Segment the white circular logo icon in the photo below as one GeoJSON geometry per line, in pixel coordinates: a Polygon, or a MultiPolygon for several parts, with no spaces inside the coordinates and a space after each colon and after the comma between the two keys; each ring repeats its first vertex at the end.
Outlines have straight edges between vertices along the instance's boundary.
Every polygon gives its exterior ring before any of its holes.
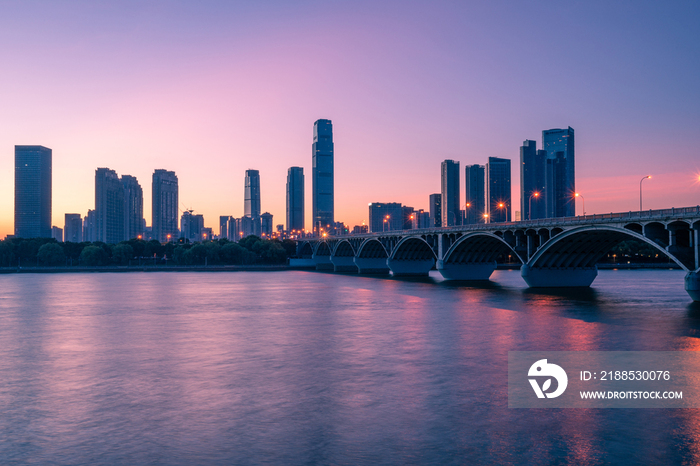
{"type": "Polygon", "coordinates": [[[542,359],[534,363],[530,368],[528,372],[528,377],[538,377],[528,379],[538,398],[555,398],[563,394],[566,389],[568,382],[568,378],[566,372],[559,365],[547,363],[547,359],[542,359]],[[552,378],[557,382],[556,388],[553,392],[548,392],[552,384],[552,378]],[[541,387],[537,378],[544,379],[541,387]]]}

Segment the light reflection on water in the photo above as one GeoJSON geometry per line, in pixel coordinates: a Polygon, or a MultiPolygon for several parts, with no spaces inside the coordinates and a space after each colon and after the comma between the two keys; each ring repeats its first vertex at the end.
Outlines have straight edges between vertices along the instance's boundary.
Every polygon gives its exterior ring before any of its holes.
{"type": "Polygon", "coordinates": [[[695,410],[516,410],[507,408],[507,351],[517,350],[699,350],[700,307],[690,303],[679,271],[601,271],[592,289],[580,293],[528,291],[517,271],[496,271],[491,284],[452,284],[438,280],[410,281],[303,272],[79,274],[3,275],[0,283],[0,464],[199,464],[250,463],[304,464],[409,463],[699,463],[700,420],[695,410]]]}

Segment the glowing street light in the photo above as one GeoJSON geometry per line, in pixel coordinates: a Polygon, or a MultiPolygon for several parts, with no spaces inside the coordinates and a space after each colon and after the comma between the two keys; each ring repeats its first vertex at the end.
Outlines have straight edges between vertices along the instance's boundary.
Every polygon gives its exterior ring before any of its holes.
{"type": "Polygon", "coordinates": [[[528,220],[531,220],[532,214],[532,201],[533,197],[537,199],[539,198],[540,194],[539,192],[535,191],[530,195],[529,199],[529,203],[528,220]]]}
{"type": "Polygon", "coordinates": [[[585,200],[583,196],[579,193],[575,193],[574,196],[575,198],[580,197],[582,201],[582,207],[584,217],[586,215],[585,206],[585,200]]]}
{"type": "Polygon", "coordinates": [[[489,223],[489,215],[488,213],[484,213],[483,215],[485,222],[485,223],[489,223]]]}
{"type": "Polygon", "coordinates": [[[508,216],[508,211],[507,206],[505,203],[501,202],[499,202],[498,207],[500,209],[505,209],[505,222],[507,222],[509,221],[508,216]]]}
{"type": "Polygon", "coordinates": [[[642,182],[646,179],[650,179],[651,177],[651,175],[647,175],[640,180],[640,212],[643,210],[642,205],[642,182]]]}

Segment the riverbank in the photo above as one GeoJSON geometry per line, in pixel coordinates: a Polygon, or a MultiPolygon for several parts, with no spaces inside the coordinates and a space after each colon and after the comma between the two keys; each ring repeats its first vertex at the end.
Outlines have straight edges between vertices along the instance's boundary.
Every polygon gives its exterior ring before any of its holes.
{"type": "Polygon", "coordinates": [[[310,267],[294,266],[284,265],[222,265],[200,266],[126,266],[63,266],[53,267],[49,266],[29,267],[4,267],[0,268],[0,274],[19,273],[116,273],[139,272],[229,272],[252,271],[275,271],[298,270],[308,270],[310,267]]]}

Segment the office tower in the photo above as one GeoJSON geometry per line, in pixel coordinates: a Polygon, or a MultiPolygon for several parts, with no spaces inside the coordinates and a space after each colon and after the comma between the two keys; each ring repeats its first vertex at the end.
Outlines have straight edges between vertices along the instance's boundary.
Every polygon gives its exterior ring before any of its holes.
{"type": "Polygon", "coordinates": [[[506,159],[494,157],[489,157],[488,162],[485,169],[486,173],[486,200],[490,223],[509,221],[512,214],[511,197],[511,163],[510,159],[506,159]]]}
{"type": "Polygon", "coordinates": [[[575,183],[574,130],[570,126],[566,129],[558,129],[544,130],[542,134],[543,148],[547,153],[546,168],[546,211],[547,217],[566,217],[575,216],[575,203],[574,199],[575,189],[575,183]]]}
{"type": "Polygon", "coordinates": [[[97,241],[96,222],[96,214],[95,210],[88,210],[87,214],[83,220],[83,241],[89,242],[93,242],[97,241]]]}
{"type": "Polygon", "coordinates": [[[82,220],[80,214],[67,213],[65,214],[64,235],[64,241],[67,242],[79,243],[82,242],[82,220]]]}
{"type": "Polygon", "coordinates": [[[535,141],[526,139],[520,149],[520,172],[521,188],[520,192],[521,204],[521,219],[526,220],[542,218],[546,218],[546,162],[547,154],[545,150],[537,150],[535,141]],[[530,212],[530,206],[532,206],[532,212],[530,212]]]}
{"type": "Polygon", "coordinates": [[[142,188],[135,177],[128,175],[122,175],[121,179],[124,190],[124,240],[128,240],[138,238],[143,236],[143,226],[144,222],[143,215],[143,192],[142,188]]]}
{"type": "Polygon", "coordinates": [[[403,211],[401,203],[369,203],[369,232],[382,232],[386,231],[399,230],[403,229],[404,220],[403,215],[403,211]]]}
{"type": "Polygon", "coordinates": [[[110,244],[114,244],[124,240],[124,188],[116,172],[107,168],[97,168],[95,174],[95,198],[96,240],[110,244]]]}
{"type": "Polygon", "coordinates": [[[251,218],[252,234],[259,236],[261,235],[261,228],[260,221],[261,207],[260,178],[259,171],[250,169],[246,170],[245,181],[244,204],[244,216],[251,218]]]}
{"type": "Polygon", "coordinates": [[[236,242],[240,240],[242,236],[241,226],[240,219],[232,217],[228,217],[228,240],[236,242]]]}
{"type": "Polygon", "coordinates": [[[485,167],[482,165],[475,164],[465,166],[465,186],[466,190],[465,213],[465,224],[485,223],[484,213],[486,213],[485,192],[485,167]]]}
{"type": "Polygon", "coordinates": [[[240,217],[240,222],[239,226],[240,230],[240,239],[249,236],[253,234],[253,222],[251,218],[247,216],[240,217]]]}
{"type": "Polygon", "coordinates": [[[220,216],[219,219],[220,230],[219,237],[221,239],[225,238],[229,238],[228,231],[228,222],[230,217],[228,216],[220,216]]]}
{"type": "Polygon", "coordinates": [[[52,150],[42,146],[15,146],[15,198],[14,221],[14,233],[16,237],[29,238],[40,237],[51,238],[52,192],[52,150]]]}
{"type": "Polygon", "coordinates": [[[290,167],[288,171],[286,190],[286,225],[289,232],[295,230],[299,231],[305,229],[304,214],[304,176],[302,167],[290,167]]]}
{"type": "Polygon", "coordinates": [[[412,217],[412,229],[425,229],[431,227],[431,222],[430,213],[426,212],[422,209],[413,212],[412,217]]]}
{"type": "Polygon", "coordinates": [[[441,204],[442,206],[441,196],[440,192],[429,196],[429,204],[431,223],[431,227],[441,227],[442,225],[441,204]]]}
{"type": "Polygon", "coordinates": [[[178,237],[178,214],[179,210],[178,197],[178,179],[174,172],[161,169],[155,169],[152,180],[152,234],[153,238],[161,242],[166,242],[178,237]]]}
{"type": "Polygon", "coordinates": [[[460,203],[460,185],[459,162],[451,160],[444,160],[441,165],[441,198],[442,204],[441,208],[442,220],[442,226],[452,226],[461,224],[460,203]]]}
{"type": "Polygon", "coordinates": [[[200,242],[207,238],[203,238],[204,230],[204,224],[203,215],[199,214],[193,215],[192,210],[183,212],[180,222],[180,237],[186,239],[190,242],[200,242]]]}
{"type": "Polygon", "coordinates": [[[413,228],[414,208],[407,206],[402,206],[403,225],[402,228],[404,230],[409,230],[413,228]]]}
{"type": "Polygon", "coordinates": [[[334,152],[332,124],[331,120],[319,119],[314,124],[312,152],[312,206],[313,228],[314,232],[319,233],[320,228],[329,229],[334,222],[334,152]]]}
{"type": "Polygon", "coordinates": [[[264,212],[266,213],[261,214],[261,232],[262,236],[268,239],[272,237],[273,229],[273,215],[268,212],[264,212]]]}
{"type": "Polygon", "coordinates": [[[60,227],[52,226],[51,230],[52,234],[52,238],[56,240],[58,242],[63,242],[63,231],[60,227]]]}

